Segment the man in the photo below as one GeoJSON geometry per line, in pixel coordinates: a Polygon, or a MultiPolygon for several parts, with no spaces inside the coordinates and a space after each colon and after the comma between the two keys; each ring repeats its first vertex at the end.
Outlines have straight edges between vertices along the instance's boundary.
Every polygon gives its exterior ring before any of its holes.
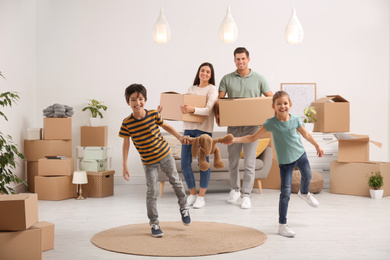
{"type": "MultiPolygon", "coordinates": [[[[237,47],[234,52],[234,60],[237,70],[224,76],[221,81],[219,87],[219,95],[215,107],[215,114],[217,123],[219,126],[219,99],[225,97],[226,93],[229,98],[240,98],[259,97],[262,95],[272,98],[273,94],[265,78],[248,67],[250,59],[248,50],[243,47],[237,47]]],[[[241,208],[246,209],[251,208],[251,202],[250,197],[254,182],[255,172],[255,159],[258,140],[252,143],[241,144],[239,143],[228,146],[230,182],[231,189],[227,202],[232,204],[237,202],[238,198],[242,197],[241,208]],[[245,170],[242,187],[240,192],[240,178],[238,165],[242,148],[244,151],[244,162],[245,170]]],[[[259,126],[228,126],[227,133],[237,137],[254,134],[258,130],[259,126]]],[[[261,113],[261,111],[255,111],[257,113],[261,113]]],[[[250,113],[254,111],[247,111],[250,113]]]]}

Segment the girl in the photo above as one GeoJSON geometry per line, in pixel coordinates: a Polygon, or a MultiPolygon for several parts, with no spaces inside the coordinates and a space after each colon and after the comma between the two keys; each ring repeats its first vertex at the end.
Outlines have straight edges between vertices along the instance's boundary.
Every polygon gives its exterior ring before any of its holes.
{"type": "MultiPolygon", "coordinates": [[[[192,86],[187,91],[188,94],[201,95],[206,96],[207,100],[204,108],[193,107],[185,104],[180,107],[183,114],[190,113],[203,116],[206,118],[202,123],[188,122],[183,122],[184,136],[195,137],[205,134],[212,135],[214,124],[214,105],[218,97],[218,92],[215,85],[214,69],[212,63],[205,62],[200,65],[197,72],[192,86]]],[[[187,186],[190,191],[190,195],[187,200],[188,205],[194,208],[201,208],[205,206],[205,202],[204,198],[208,185],[210,177],[210,168],[206,171],[200,171],[200,182],[199,195],[197,195],[196,185],[193,171],[191,166],[192,162],[191,145],[182,145],[181,156],[181,162],[183,175],[187,184],[187,186]]]]}
{"type": "Polygon", "coordinates": [[[273,140],[280,169],[281,185],[281,190],[279,202],[279,225],[278,234],[288,237],[294,237],[295,233],[287,224],[287,211],[291,193],[292,173],[295,166],[300,170],[302,177],[300,190],[297,195],[307,202],[310,206],[315,207],[319,206],[318,202],[309,191],[309,186],[312,175],[309,163],[298,132],[307,140],[314,145],[319,157],[323,157],[323,150],[314,139],[310,133],[302,126],[302,121],[298,116],[289,114],[292,104],[288,94],[284,91],[277,91],[273,97],[273,102],[272,106],[275,111],[275,116],[267,120],[255,134],[234,138],[233,142],[227,144],[238,143],[249,143],[258,139],[268,131],[273,134],[273,140]]]}

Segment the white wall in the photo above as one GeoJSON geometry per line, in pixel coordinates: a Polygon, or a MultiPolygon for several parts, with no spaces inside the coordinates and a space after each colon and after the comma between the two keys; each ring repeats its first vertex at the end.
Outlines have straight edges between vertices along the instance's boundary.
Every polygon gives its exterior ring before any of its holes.
{"type": "MultiPolygon", "coordinates": [[[[339,94],[351,102],[351,132],[370,135],[371,139],[383,142],[382,149],[371,146],[371,160],[388,161],[389,110],[390,30],[389,26],[390,4],[385,0],[329,0],[325,1],[299,0],[295,1],[298,16],[304,28],[305,36],[303,43],[298,45],[288,45],[284,39],[284,31],[291,14],[293,1],[285,0],[210,1],[206,0],[191,1],[173,0],[158,1],[106,0],[50,0],[22,1],[0,0],[0,4],[20,12],[9,18],[13,23],[28,24],[31,28],[35,16],[33,7],[36,2],[36,34],[23,29],[32,40],[36,38],[36,53],[30,53],[31,64],[24,64],[20,69],[16,61],[10,65],[0,60],[0,69],[7,76],[7,70],[18,76],[29,68],[29,74],[37,79],[33,89],[23,87],[21,92],[34,99],[28,104],[19,106],[23,111],[11,111],[13,119],[26,114],[26,105],[34,107],[33,117],[22,126],[17,122],[11,122],[16,135],[24,136],[26,127],[42,127],[42,110],[55,102],[74,106],[73,127],[73,147],[80,144],[80,126],[88,124],[89,113],[80,111],[91,97],[102,101],[110,108],[105,113],[104,123],[109,126],[109,144],[114,151],[113,165],[116,172],[116,183],[122,183],[121,172],[121,149],[122,141],[117,135],[121,122],[131,111],[124,101],[123,90],[131,83],[142,83],[149,89],[147,108],[156,108],[159,103],[159,93],[170,90],[183,92],[191,85],[199,64],[207,60],[215,66],[217,83],[223,75],[234,70],[233,51],[238,46],[247,46],[251,55],[250,67],[267,78],[273,91],[279,90],[281,83],[305,82],[317,83],[317,98],[330,94],[339,94]],[[219,39],[218,29],[225,15],[228,2],[239,30],[238,41],[233,44],[223,44],[219,39]],[[166,45],[158,45],[152,41],[152,28],[158,16],[161,3],[172,32],[171,41],[166,45]],[[27,6],[31,7],[28,15],[23,13],[27,6]],[[36,55],[36,65],[32,62],[36,55]]],[[[129,158],[129,164],[134,176],[144,176],[138,153],[132,148],[129,158]]],[[[4,46],[15,41],[16,36],[10,33],[6,38],[7,43],[0,41],[1,53],[7,53],[4,46]]],[[[31,46],[20,42],[23,52],[29,52],[31,46]]],[[[181,130],[181,122],[170,122],[176,129],[181,130]]],[[[4,8],[0,8],[0,17],[7,13],[4,8]]],[[[18,45],[10,52],[19,54],[18,45]]]]}

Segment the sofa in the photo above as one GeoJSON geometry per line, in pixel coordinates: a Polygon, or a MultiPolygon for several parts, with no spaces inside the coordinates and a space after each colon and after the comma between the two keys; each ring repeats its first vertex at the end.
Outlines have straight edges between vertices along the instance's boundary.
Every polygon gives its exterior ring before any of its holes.
{"type": "MultiPolygon", "coordinates": [[[[254,186],[258,188],[259,192],[262,193],[262,189],[261,180],[267,177],[272,165],[273,153],[270,142],[261,154],[256,158],[255,171],[255,181],[254,186]]],[[[220,154],[221,158],[225,165],[225,167],[221,169],[215,169],[213,166],[213,155],[210,156],[209,161],[211,169],[210,181],[214,181],[229,180],[230,176],[228,169],[228,156],[227,145],[218,143],[217,144],[220,150],[220,154]]],[[[169,144],[171,148],[175,161],[178,172],[185,186],[184,177],[182,173],[180,156],[181,152],[181,145],[179,141],[173,136],[168,133],[164,132],[162,134],[165,139],[169,144]]],[[[158,176],[158,182],[160,182],[160,197],[162,197],[165,182],[169,180],[164,173],[159,169],[158,176]]],[[[196,181],[200,181],[200,176],[198,162],[197,158],[193,158],[192,167],[196,181]]],[[[241,181],[242,181],[244,173],[244,159],[240,159],[239,166],[239,170],[241,181]]],[[[225,136],[227,132],[219,131],[215,131],[213,134],[213,138],[217,138],[225,136]]]]}

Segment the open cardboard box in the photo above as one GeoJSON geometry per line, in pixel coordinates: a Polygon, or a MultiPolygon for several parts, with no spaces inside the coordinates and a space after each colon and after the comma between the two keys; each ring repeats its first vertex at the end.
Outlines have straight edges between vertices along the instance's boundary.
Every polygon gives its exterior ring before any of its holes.
{"type": "Polygon", "coordinates": [[[257,97],[253,98],[221,98],[219,101],[219,106],[220,126],[250,126],[261,125],[268,119],[273,117],[275,113],[272,107],[272,97],[257,97]]]}
{"type": "Polygon", "coordinates": [[[206,106],[206,96],[186,94],[181,94],[174,92],[162,92],[160,99],[160,105],[163,109],[161,113],[163,119],[170,120],[180,121],[197,122],[203,122],[206,118],[203,116],[191,114],[182,114],[181,109],[180,111],[180,106],[186,104],[191,106],[196,107],[202,108],[206,106]]]}
{"type": "Polygon", "coordinates": [[[336,133],[335,136],[338,140],[332,142],[338,141],[338,162],[364,162],[369,161],[369,144],[372,143],[381,148],[382,144],[372,140],[370,140],[368,135],[360,135],[341,133],[336,133]]]}
{"type": "Polygon", "coordinates": [[[350,132],[350,104],[347,100],[342,97],[338,95],[329,95],[319,99],[311,103],[311,106],[315,107],[317,113],[315,117],[318,121],[314,123],[314,132],[350,132]]]}

